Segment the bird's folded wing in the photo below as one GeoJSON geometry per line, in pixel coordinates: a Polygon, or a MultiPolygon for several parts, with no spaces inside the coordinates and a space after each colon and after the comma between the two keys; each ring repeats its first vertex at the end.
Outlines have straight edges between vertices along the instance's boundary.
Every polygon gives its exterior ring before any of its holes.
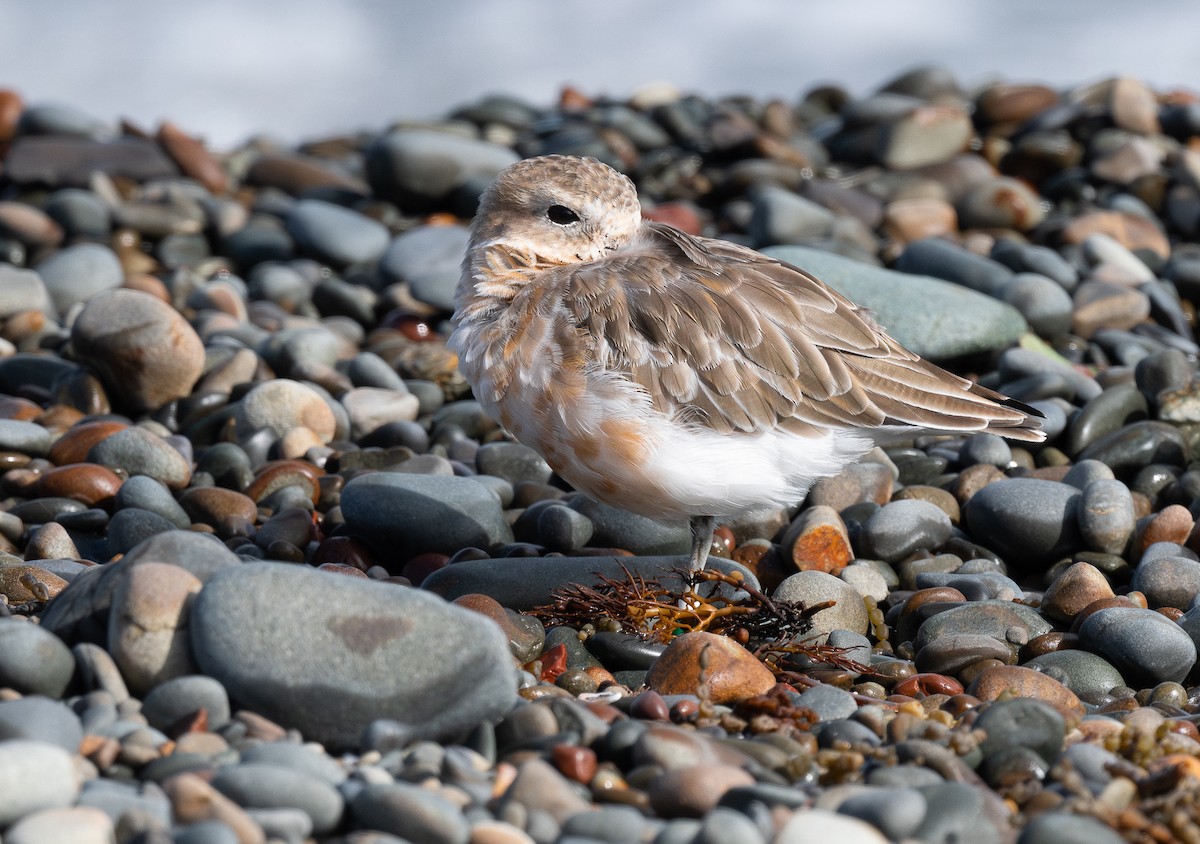
{"type": "Polygon", "coordinates": [[[647,223],[648,239],[599,261],[552,270],[563,298],[550,297],[569,311],[580,341],[594,345],[591,351],[602,367],[624,373],[647,393],[656,409],[718,432],[757,432],[780,427],[810,436],[831,425],[867,428],[896,424],[957,432],[1001,427],[1005,435],[1025,439],[1041,439],[1025,408],[997,404],[1004,398],[922,360],[888,337],[862,310],[803,271],[734,244],[693,237],[667,227],[647,223]]]}

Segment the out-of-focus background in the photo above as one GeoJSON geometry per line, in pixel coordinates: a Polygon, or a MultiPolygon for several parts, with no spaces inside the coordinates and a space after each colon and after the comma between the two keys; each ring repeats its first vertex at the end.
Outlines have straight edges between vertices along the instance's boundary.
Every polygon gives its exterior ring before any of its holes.
{"type": "Polygon", "coordinates": [[[439,116],[488,92],[507,92],[549,105],[564,82],[592,95],[626,96],[647,83],[664,81],[708,96],[735,93],[794,98],[821,81],[836,81],[855,93],[865,93],[909,66],[932,62],[950,69],[968,87],[995,78],[1040,81],[1065,88],[1121,72],[1159,88],[1200,87],[1200,5],[1191,0],[1131,3],[1126,0],[859,0],[838,3],[795,0],[659,0],[462,0],[436,3],[412,0],[112,0],[90,3],[8,1],[0,3],[0,86],[16,88],[29,102],[73,104],[103,119],[126,116],[147,126],[167,117],[222,149],[261,131],[290,142],[353,129],[380,129],[393,119],[439,116]]]}

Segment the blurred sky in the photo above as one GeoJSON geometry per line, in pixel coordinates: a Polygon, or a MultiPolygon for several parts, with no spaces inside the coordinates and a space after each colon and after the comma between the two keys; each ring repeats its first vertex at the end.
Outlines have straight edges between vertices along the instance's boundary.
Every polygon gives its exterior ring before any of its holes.
{"type": "Polygon", "coordinates": [[[853,0],[557,0],[92,0],[0,0],[0,86],[16,88],[30,101],[75,105],[106,121],[126,116],[150,127],[165,116],[223,149],[261,132],[290,142],[355,129],[378,129],[397,118],[434,117],[491,91],[514,93],[538,104],[550,104],[564,82],[590,93],[623,97],[646,83],[664,81],[697,93],[795,97],[819,82],[834,81],[863,94],[913,64],[932,62],[950,68],[966,86],[997,77],[1067,86],[1118,74],[1138,77],[1158,87],[1200,89],[1200,4],[1192,0],[853,0]]]}

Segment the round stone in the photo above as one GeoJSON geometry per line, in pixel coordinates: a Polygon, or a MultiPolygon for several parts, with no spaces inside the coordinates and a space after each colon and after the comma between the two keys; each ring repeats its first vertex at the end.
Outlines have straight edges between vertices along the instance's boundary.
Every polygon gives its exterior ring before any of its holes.
{"type": "Polygon", "coordinates": [[[103,292],[91,298],[72,325],[71,341],[83,360],[98,371],[109,394],[125,403],[135,414],[155,409],[168,402],[188,396],[201,373],[205,360],[204,347],[194,330],[173,308],[150,295],[128,288],[103,292]]]}
{"type": "Polygon", "coordinates": [[[332,410],[319,393],[311,387],[296,381],[285,379],[276,379],[259,384],[250,390],[237,406],[235,418],[239,429],[247,434],[260,429],[267,429],[277,438],[281,438],[294,428],[301,427],[308,428],[324,442],[332,440],[336,431],[336,421],[332,410]]]}
{"type": "Polygon", "coordinates": [[[301,199],[292,207],[285,220],[287,231],[301,249],[316,256],[320,260],[339,266],[357,263],[367,263],[378,259],[387,247],[389,238],[388,230],[384,225],[352,209],[315,199],[301,199]]]}
{"type": "Polygon", "coordinates": [[[806,607],[832,600],[835,604],[812,615],[813,632],[819,635],[838,629],[865,634],[869,626],[867,610],[861,595],[845,581],[824,572],[812,570],[799,572],[785,579],[776,590],[773,598],[803,603],[806,607]]]}
{"type": "Polygon", "coordinates": [[[1127,684],[1136,688],[1153,686],[1165,681],[1179,682],[1186,677],[1196,661],[1196,647],[1186,631],[1173,621],[1155,611],[1133,607],[1110,607],[1091,613],[1079,628],[1080,646],[1105,658],[1120,671],[1127,684]]]}
{"type": "Polygon", "coordinates": [[[120,261],[114,252],[106,246],[95,243],[81,243],[64,248],[53,253],[35,267],[59,313],[65,313],[72,305],[87,301],[99,293],[119,287],[123,281],[124,273],[120,261]]]}
{"type": "Polygon", "coordinates": [[[1078,548],[1080,541],[1077,519],[1077,511],[1081,495],[1079,490],[1061,483],[1031,478],[1002,479],[985,486],[971,497],[965,508],[965,519],[973,536],[986,547],[993,549],[1013,565],[1026,567],[1032,563],[1053,560],[1078,548]]]}
{"type": "Polygon", "coordinates": [[[298,729],[308,738],[338,747],[353,746],[369,723],[380,718],[394,719],[415,737],[458,734],[509,710],[516,691],[507,642],[497,626],[475,613],[449,605],[431,594],[363,579],[342,577],[288,564],[260,563],[230,568],[210,579],[193,605],[190,617],[193,655],[204,673],[222,682],[232,698],[279,723],[298,729]]]}
{"type": "Polygon", "coordinates": [[[56,636],[37,625],[16,619],[0,618],[0,687],[7,687],[26,695],[41,695],[53,698],[60,698],[74,675],[75,660],[67,646],[56,636]]]}
{"type": "Polygon", "coordinates": [[[766,693],[775,685],[774,675],[756,658],[730,638],[699,631],[675,637],[651,667],[646,678],[647,686],[661,694],[696,694],[702,683],[714,703],[732,703],[766,693]]]}

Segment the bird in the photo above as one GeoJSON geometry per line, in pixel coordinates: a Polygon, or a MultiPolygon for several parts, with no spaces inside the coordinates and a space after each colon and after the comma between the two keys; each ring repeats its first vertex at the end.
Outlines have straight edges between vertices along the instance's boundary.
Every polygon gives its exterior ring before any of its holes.
{"type": "Polygon", "coordinates": [[[1037,443],[1045,438],[1035,409],[938,367],[899,345],[862,309],[804,270],[732,242],[695,236],[643,217],[636,189],[630,178],[594,158],[548,155],[520,160],[504,168],[480,197],[462,265],[448,342],[477,401],[514,438],[537,451],[563,480],[592,498],[660,521],[688,519],[691,535],[690,570],[704,570],[717,523],[765,507],[795,507],[818,478],[836,475],[876,446],[926,433],[993,432],[1007,438],[1037,443]]]}

